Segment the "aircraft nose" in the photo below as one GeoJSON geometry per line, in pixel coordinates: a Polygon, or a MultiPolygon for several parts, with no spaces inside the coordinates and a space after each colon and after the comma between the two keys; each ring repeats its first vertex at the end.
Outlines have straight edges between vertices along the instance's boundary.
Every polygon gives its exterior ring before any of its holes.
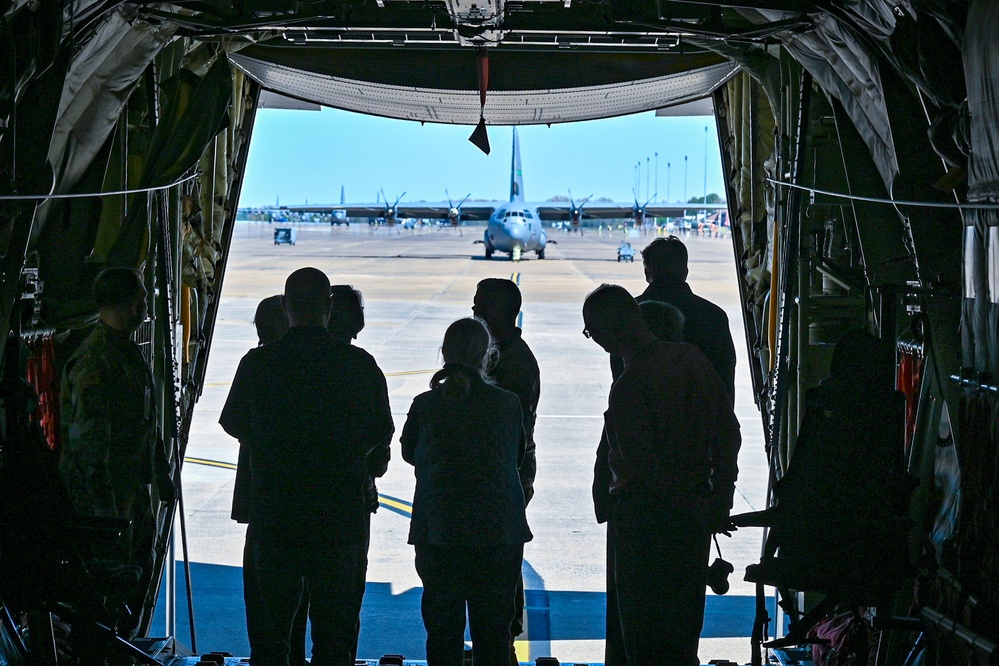
{"type": "Polygon", "coordinates": [[[508,231],[512,240],[519,241],[525,241],[529,235],[526,225],[518,225],[511,225],[508,231]]]}

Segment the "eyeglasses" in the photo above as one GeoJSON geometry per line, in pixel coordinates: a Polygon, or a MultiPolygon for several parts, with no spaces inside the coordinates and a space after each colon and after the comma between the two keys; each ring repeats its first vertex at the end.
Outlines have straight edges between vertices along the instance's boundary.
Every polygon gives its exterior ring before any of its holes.
{"type": "Polygon", "coordinates": [[[589,330],[584,328],[582,332],[582,333],[587,339],[591,339],[591,335],[589,331],[587,331],[589,330]]]}

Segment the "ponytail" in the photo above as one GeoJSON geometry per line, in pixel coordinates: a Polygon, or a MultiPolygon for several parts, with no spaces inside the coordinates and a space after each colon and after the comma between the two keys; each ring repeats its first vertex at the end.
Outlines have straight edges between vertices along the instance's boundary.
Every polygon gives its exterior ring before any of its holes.
{"type": "Polygon", "coordinates": [[[481,320],[474,318],[456,320],[449,327],[445,334],[442,350],[445,363],[442,369],[434,374],[430,382],[431,389],[443,391],[444,398],[448,400],[456,400],[467,396],[472,385],[468,372],[476,372],[483,380],[487,380],[486,365],[495,355],[491,337],[487,328],[481,320]]]}

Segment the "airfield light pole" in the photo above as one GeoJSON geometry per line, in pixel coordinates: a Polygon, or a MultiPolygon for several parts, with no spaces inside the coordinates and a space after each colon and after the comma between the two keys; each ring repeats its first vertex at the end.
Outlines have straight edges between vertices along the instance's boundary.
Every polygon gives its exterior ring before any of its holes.
{"type": "Polygon", "coordinates": [[[658,154],[659,153],[655,152],[655,188],[653,196],[654,198],[658,198],[658,154]]]}
{"type": "Polygon", "coordinates": [[[646,198],[650,198],[650,159],[647,155],[646,162],[646,192],[645,194],[646,198]]]}
{"type": "Polygon", "coordinates": [[[667,164],[667,195],[666,200],[669,204],[671,200],[670,197],[670,188],[671,182],[670,178],[671,174],[671,164],[669,161],[667,164]]]}
{"type": "Polygon", "coordinates": [[[705,132],[704,137],[705,137],[704,144],[705,149],[704,152],[704,171],[703,198],[702,202],[705,206],[704,211],[705,219],[707,218],[706,199],[707,194],[706,190],[707,174],[708,127],[706,125],[704,129],[705,132]]]}
{"type": "Polygon", "coordinates": [[[687,203],[687,192],[688,160],[688,156],[684,155],[684,177],[683,200],[683,204],[687,203]]]}

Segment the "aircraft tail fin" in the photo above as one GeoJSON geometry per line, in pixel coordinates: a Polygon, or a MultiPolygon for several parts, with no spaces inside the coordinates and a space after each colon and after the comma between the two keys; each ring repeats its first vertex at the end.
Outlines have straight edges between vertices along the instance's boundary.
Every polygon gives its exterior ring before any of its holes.
{"type": "Polygon", "coordinates": [[[516,126],[513,129],[513,143],[511,173],[510,201],[524,201],[523,180],[518,136],[516,126]]]}
{"type": "Polygon", "coordinates": [[[340,202],[341,205],[345,205],[345,189],[344,185],[341,185],[340,202]]]}

